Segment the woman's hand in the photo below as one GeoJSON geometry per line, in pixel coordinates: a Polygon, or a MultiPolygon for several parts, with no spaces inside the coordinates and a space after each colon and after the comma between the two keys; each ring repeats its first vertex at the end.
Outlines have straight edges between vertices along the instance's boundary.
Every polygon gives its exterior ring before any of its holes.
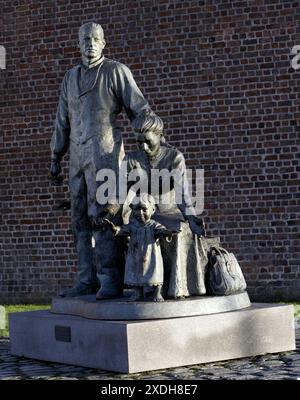
{"type": "Polygon", "coordinates": [[[199,236],[201,236],[205,237],[206,235],[205,225],[203,219],[200,217],[193,215],[187,217],[190,228],[193,233],[199,236]]]}

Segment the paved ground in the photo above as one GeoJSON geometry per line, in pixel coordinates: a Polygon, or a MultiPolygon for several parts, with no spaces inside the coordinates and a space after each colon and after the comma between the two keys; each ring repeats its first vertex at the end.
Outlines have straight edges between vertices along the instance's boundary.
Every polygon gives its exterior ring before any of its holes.
{"type": "Polygon", "coordinates": [[[10,347],[9,340],[4,338],[0,339],[0,380],[109,380],[113,379],[120,380],[128,379],[141,380],[154,380],[158,379],[169,380],[176,380],[180,379],[187,380],[191,379],[202,380],[217,380],[221,379],[230,380],[293,380],[300,379],[300,319],[296,323],[296,344],[297,350],[291,352],[253,357],[229,361],[197,365],[135,374],[126,375],[100,370],[32,360],[10,355],[10,347]]]}

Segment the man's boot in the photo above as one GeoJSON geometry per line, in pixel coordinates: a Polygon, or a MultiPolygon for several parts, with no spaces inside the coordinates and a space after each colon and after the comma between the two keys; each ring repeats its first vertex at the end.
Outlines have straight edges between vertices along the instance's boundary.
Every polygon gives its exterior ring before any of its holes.
{"type": "Polygon", "coordinates": [[[107,299],[111,298],[122,297],[123,294],[122,285],[119,279],[115,277],[107,275],[101,274],[100,273],[99,278],[101,286],[99,290],[96,295],[96,299],[99,300],[107,299]]]}
{"type": "Polygon", "coordinates": [[[99,285],[95,286],[86,285],[82,283],[79,282],[73,287],[65,290],[61,293],[60,294],[61,297],[75,297],[85,295],[93,294],[97,293],[98,289],[99,289],[99,285]]]}

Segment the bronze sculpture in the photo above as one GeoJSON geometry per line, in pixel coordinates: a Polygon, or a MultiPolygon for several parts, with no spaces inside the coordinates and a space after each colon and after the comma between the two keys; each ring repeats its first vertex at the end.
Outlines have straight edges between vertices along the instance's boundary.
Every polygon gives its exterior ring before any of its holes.
{"type": "Polygon", "coordinates": [[[77,270],[77,282],[74,287],[63,292],[62,296],[75,296],[97,292],[98,288],[97,274],[102,286],[97,294],[98,298],[108,298],[117,296],[122,293],[123,277],[124,254],[121,243],[117,242],[110,231],[103,232],[95,229],[95,219],[102,215],[113,220],[117,223],[121,223],[119,211],[113,204],[107,205],[97,203],[96,198],[97,183],[95,174],[102,168],[110,168],[117,173],[120,161],[124,155],[123,144],[120,130],[117,125],[116,120],[118,115],[124,107],[131,122],[143,111],[150,108],[136,84],[130,71],[124,64],[105,58],[102,54],[105,44],[104,34],[101,26],[94,23],[88,23],[81,26],[79,30],[79,45],[83,61],[67,72],[63,80],[57,113],[55,129],[51,143],[51,164],[50,173],[57,183],[61,170],[60,161],[68,149],[70,154],[69,183],[71,197],[72,223],[78,257],[77,270]],[[95,264],[93,259],[92,248],[92,235],[95,240],[95,264]]]}
{"type": "MultiPolygon", "coordinates": [[[[119,178],[125,172],[120,166],[125,160],[128,175],[133,170],[142,171],[147,181],[152,181],[152,172],[164,170],[171,173],[170,185],[166,190],[159,184],[156,188],[146,187],[146,193],[155,197],[156,210],[153,216],[154,224],[158,223],[170,232],[178,232],[170,241],[161,238],[161,243],[164,277],[160,279],[159,289],[153,299],[157,301],[167,298],[177,298],[202,295],[206,293],[205,279],[209,245],[204,248],[201,239],[206,235],[203,220],[196,215],[189,193],[184,155],[166,143],[164,137],[162,120],[152,111],[135,82],[130,71],[125,65],[105,58],[102,54],[105,44],[104,34],[100,25],[93,23],[86,23],[79,30],[79,45],[82,57],[82,62],[67,72],[63,80],[57,113],[55,130],[51,142],[51,165],[50,172],[55,183],[60,184],[60,161],[68,149],[70,153],[69,184],[71,197],[72,224],[78,256],[77,271],[77,281],[74,287],[63,292],[60,296],[71,297],[95,293],[98,300],[122,297],[124,284],[125,248],[122,238],[112,235],[114,231],[126,221],[126,205],[119,201],[116,183],[115,188],[116,197],[109,202],[99,201],[97,194],[100,184],[97,180],[98,171],[110,170],[119,178]],[[120,129],[117,125],[117,116],[124,108],[136,134],[140,150],[129,154],[125,157],[120,129]],[[183,195],[179,201],[176,195],[176,186],[183,195]],[[92,236],[95,241],[95,249],[92,248],[92,236]]],[[[126,185],[127,200],[130,199],[132,182],[128,181],[126,185]]],[[[142,298],[140,290],[136,290],[133,299],[138,300],[142,298]]]]}
{"type": "Polygon", "coordinates": [[[115,226],[111,221],[105,220],[116,235],[131,236],[126,259],[124,284],[133,289],[133,292],[128,301],[151,300],[157,302],[165,301],[162,295],[162,287],[164,279],[164,266],[161,252],[159,239],[165,237],[170,238],[180,232],[170,230],[161,224],[153,220],[152,217],[156,208],[155,200],[149,193],[143,193],[135,197],[134,202],[130,204],[131,212],[131,219],[128,224],[120,226],[115,226]]]}

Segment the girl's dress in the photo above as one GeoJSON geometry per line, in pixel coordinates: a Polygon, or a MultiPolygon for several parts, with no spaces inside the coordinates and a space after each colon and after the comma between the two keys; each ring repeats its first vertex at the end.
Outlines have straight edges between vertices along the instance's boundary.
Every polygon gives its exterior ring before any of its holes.
{"type": "Polygon", "coordinates": [[[162,285],[164,276],[163,263],[159,240],[154,235],[160,230],[166,230],[163,226],[154,220],[150,220],[143,224],[135,219],[133,219],[130,223],[121,227],[118,234],[131,236],[130,238],[125,267],[125,276],[124,283],[131,286],[153,286],[162,285]]]}

